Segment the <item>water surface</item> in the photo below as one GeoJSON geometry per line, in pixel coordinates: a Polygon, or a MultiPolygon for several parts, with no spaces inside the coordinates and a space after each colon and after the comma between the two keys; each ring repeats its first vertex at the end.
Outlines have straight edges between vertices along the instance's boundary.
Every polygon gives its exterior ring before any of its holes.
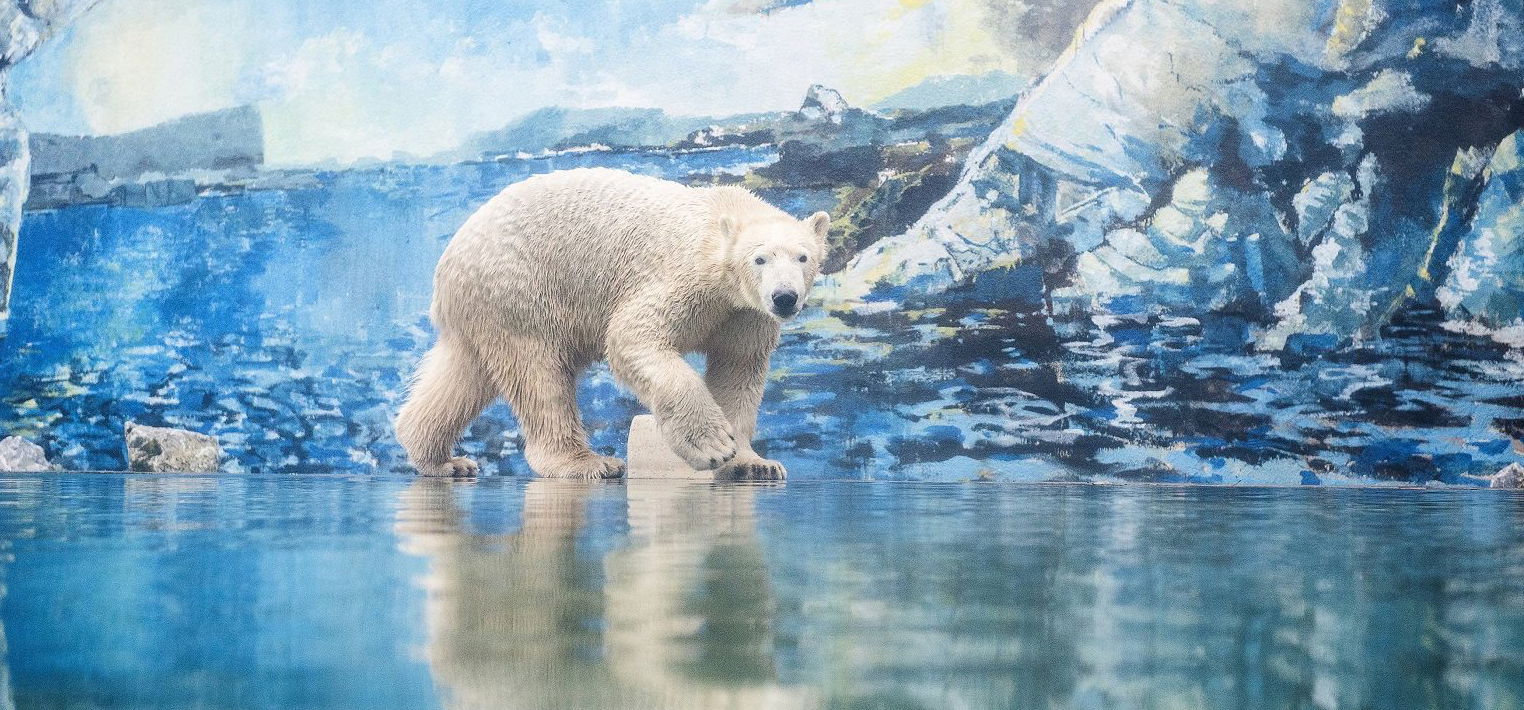
{"type": "Polygon", "coordinates": [[[1496,491],[999,483],[811,482],[748,486],[652,481],[584,484],[505,477],[460,482],[365,476],[0,474],[0,619],[6,644],[0,706],[356,708],[500,707],[629,708],[657,707],[1106,708],[1223,707],[1524,708],[1524,495],[1496,491]]]}

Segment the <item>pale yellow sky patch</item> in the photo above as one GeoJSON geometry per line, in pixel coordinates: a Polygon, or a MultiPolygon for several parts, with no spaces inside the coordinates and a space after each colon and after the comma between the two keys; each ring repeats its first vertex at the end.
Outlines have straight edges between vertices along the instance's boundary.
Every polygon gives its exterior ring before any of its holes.
{"type": "Polygon", "coordinates": [[[983,0],[822,0],[760,12],[738,12],[733,1],[713,0],[611,41],[584,14],[558,15],[529,6],[518,26],[476,25],[400,3],[390,11],[418,13],[406,30],[354,26],[362,7],[319,30],[304,20],[331,7],[284,2],[280,13],[266,0],[106,0],[77,26],[47,72],[36,74],[30,87],[45,81],[50,93],[39,130],[78,131],[77,123],[90,133],[117,133],[189,115],[254,102],[265,119],[267,161],[275,165],[390,157],[398,151],[425,156],[455,147],[474,132],[495,129],[534,109],[554,105],[578,108],[617,106],[656,107],[676,115],[715,115],[796,108],[811,83],[837,88],[851,104],[866,106],[931,77],[1022,70],[993,34],[983,0]]]}

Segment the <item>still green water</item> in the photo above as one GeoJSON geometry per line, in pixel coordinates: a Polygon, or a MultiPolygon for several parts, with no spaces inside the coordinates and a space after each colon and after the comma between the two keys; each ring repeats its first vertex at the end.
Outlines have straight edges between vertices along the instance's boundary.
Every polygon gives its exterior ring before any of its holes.
{"type": "Polygon", "coordinates": [[[0,474],[0,614],[5,642],[0,707],[413,708],[441,707],[684,708],[724,707],[1019,708],[1503,708],[1524,707],[1524,495],[1476,490],[1182,487],[1137,485],[806,482],[756,486],[651,481],[587,484],[507,478],[462,482],[359,476],[158,476],[102,474],[0,474]]]}

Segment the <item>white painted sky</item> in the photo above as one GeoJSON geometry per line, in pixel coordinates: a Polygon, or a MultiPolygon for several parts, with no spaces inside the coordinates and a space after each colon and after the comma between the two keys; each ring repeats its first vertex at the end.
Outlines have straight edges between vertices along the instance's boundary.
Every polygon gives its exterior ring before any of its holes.
{"type": "Polygon", "coordinates": [[[267,162],[280,165],[390,157],[399,150],[424,156],[454,147],[473,132],[496,128],[531,110],[550,105],[660,107],[673,114],[708,115],[795,108],[811,82],[836,87],[853,103],[868,104],[931,76],[1022,70],[991,33],[983,0],[550,0],[507,2],[488,0],[105,0],[85,17],[14,69],[9,93],[34,131],[86,134],[118,133],[193,113],[252,103],[259,106],[265,122],[267,162]]]}

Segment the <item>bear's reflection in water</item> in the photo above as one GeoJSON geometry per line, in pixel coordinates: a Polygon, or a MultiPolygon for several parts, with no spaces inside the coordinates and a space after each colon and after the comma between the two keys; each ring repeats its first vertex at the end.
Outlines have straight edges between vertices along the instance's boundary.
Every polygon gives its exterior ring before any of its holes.
{"type": "Polygon", "coordinates": [[[538,479],[526,485],[521,528],[512,534],[482,535],[467,529],[458,494],[467,482],[418,479],[401,498],[397,527],[405,551],[428,558],[425,655],[447,708],[594,708],[741,708],[796,707],[818,704],[805,689],[778,684],[773,652],[774,600],[755,525],[753,489],[690,482],[630,480],[626,485],[628,534],[613,550],[601,550],[580,535],[590,500],[617,491],[617,484],[538,479]]]}

